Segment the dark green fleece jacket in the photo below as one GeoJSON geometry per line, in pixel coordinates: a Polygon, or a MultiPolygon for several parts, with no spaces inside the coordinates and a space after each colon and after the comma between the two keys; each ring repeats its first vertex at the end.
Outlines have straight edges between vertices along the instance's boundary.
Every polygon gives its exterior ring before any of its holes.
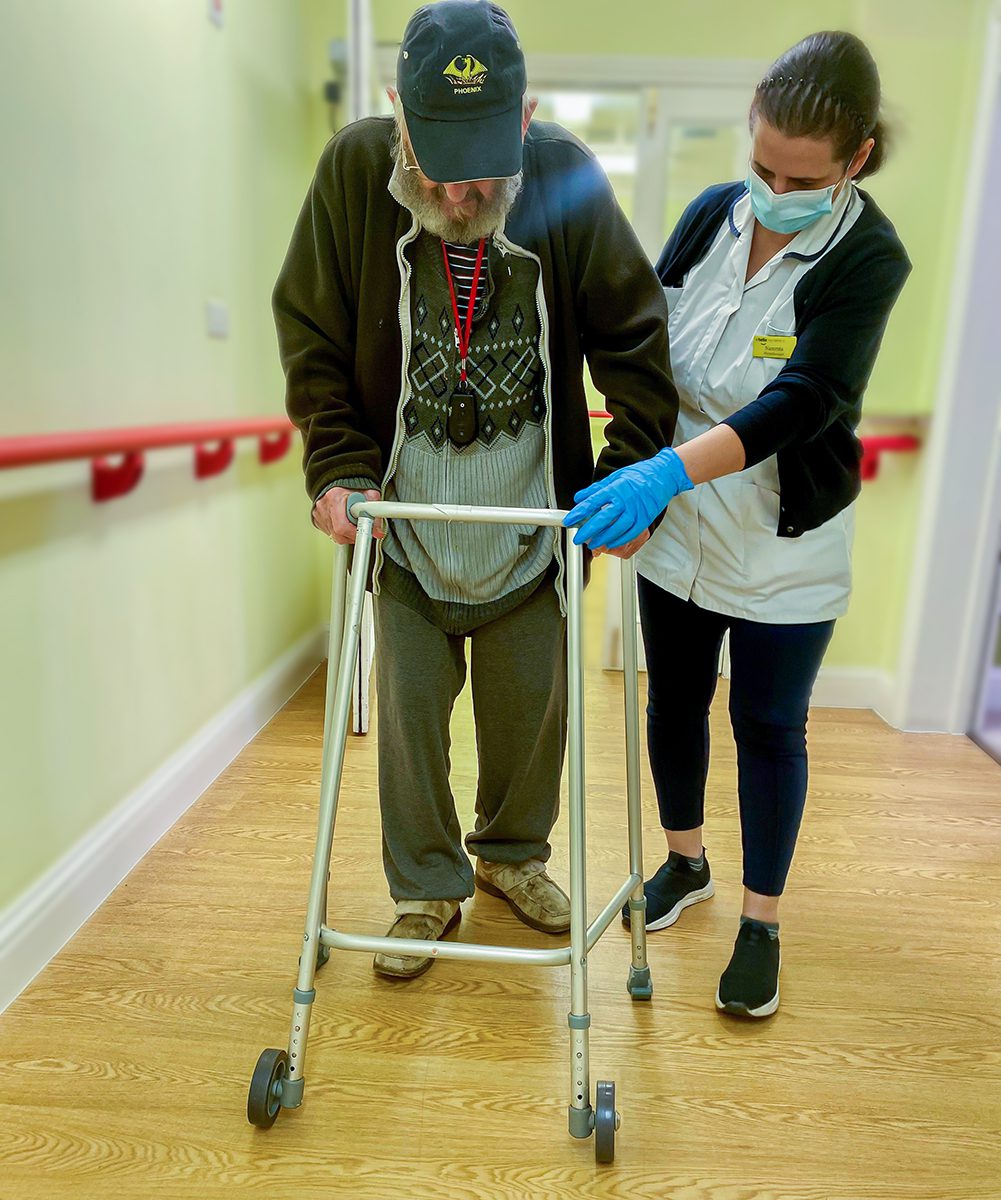
{"type": "MultiPolygon", "coordinates": [[[[535,123],[529,127],[524,154],[524,188],[508,218],[504,236],[539,258],[546,304],[542,352],[551,411],[552,463],[557,504],[570,508],[574,492],[620,467],[651,456],[672,442],[679,401],[670,374],[666,308],[662,288],[593,155],[568,132],[553,124],[535,123]],[[605,430],[607,445],[594,468],[583,378],[584,359],[612,417],[605,430]]],[[[400,317],[401,283],[398,243],[412,230],[413,216],[390,195],[392,118],[370,118],[345,127],[325,147],[294,231],[272,299],[286,380],[288,414],[303,434],[306,489],[312,500],[338,479],[383,481],[397,436],[403,354],[400,317]]]]}

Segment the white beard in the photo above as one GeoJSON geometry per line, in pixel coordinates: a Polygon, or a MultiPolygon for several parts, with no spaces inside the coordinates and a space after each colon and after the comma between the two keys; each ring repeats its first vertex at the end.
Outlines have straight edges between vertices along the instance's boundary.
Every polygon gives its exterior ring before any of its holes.
{"type": "Polygon", "coordinates": [[[412,214],[423,228],[433,236],[454,243],[469,244],[494,235],[503,229],[507,218],[523,186],[523,174],[497,181],[494,193],[488,200],[476,193],[479,200],[478,210],[468,218],[450,218],[443,213],[438,199],[445,194],[440,184],[431,192],[423,186],[416,172],[404,169],[398,130],[393,141],[395,163],[391,186],[392,193],[412,214]]]}

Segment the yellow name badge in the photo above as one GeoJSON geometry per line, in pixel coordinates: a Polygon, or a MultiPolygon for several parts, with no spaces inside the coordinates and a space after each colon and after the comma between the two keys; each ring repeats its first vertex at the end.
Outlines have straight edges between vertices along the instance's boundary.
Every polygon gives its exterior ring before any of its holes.
{"type": "Polygon", "coordinates": [[[797,336],[759,335],[753,337],[753,357],[760,358],[780,359],[787,360],[792,356],[797,343],[797,336]]]}

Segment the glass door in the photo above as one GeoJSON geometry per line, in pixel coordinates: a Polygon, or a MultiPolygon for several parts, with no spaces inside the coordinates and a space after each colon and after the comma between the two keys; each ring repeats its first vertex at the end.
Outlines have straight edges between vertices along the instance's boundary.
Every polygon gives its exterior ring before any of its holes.
{"type": "Polygon", "coordinates": [[[635,89],[619,88],[595,89],[561,88],[557,90],[541,90],[537,92],[538,106],[534,119],[558,124],[567,129],[592,150],[607,175],[620,205],[628,218],[632,220],[638,183],[638,139],[641,116],[642,93],[635,89]]]}
{"type": "Polygon", "coordinates": [[[745,90],[729,87],[703,87],[668,86],[584,88],[579,86],[539,89],[537,119],[556,122],[571,131],[593,151],[608,177],[621,207],[634,226],[648,256],[655,262],[666,240],[687,204],[709,185],[744,177],[749,149],[745,90]]]}

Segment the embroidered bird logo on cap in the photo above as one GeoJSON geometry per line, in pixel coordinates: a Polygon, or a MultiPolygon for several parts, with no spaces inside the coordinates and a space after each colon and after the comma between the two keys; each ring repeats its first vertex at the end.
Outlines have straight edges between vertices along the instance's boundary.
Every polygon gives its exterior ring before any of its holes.
{"type": "Polygon", "coordinates": [[[446,77],[450,78],[456,91],[480,90],[489,70],[472,55],[457,55],[442,72],[446,77]]]}

